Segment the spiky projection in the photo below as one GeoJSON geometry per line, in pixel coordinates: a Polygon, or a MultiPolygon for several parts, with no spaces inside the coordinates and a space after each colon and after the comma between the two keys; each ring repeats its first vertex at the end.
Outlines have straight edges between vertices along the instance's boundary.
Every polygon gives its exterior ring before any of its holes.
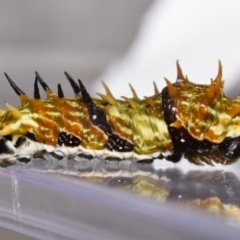
{"type": "Polygon", "coordinates": [[[132,98],[125,97],[121,100],[115,98],[105,83],[103,82],[105,94],[97,93],[101,99],[92,99],[81,81],[75,82],[68,72],[64,72],[71,85],[75,94],[75,98],[66,98],[59,83],[57,96],[55,95],[37,72],[34,84],[34,98],[30,99],[11,79],[6,73],[5,75],[10,84],[19,97],[21,102],[20,106],[16,108],[5,102],[7,111],[0,110],[0,158],[2,166],[12,164],[30,161],[31,157],[41,156],[49,160],[59,160],[64,157],[73,158],[77,160],[90,159],[97,157],[112,161],[119,161],[125,159],[131,159],[138,162],[151,162],[157,158],[165,158],[170,161],[177,162],[184,156],[191,162],[199,165],[216,163],[227,164],[235,162],[240,156],[240,97],[233,100],[224,95],[223,88],[224,82],[222,78],[222,67],[220,61],[217,77],[208,85],[195,84],[189,81],[182,71],[177,61],[177,79],[174,84],[165,78],[167,86],[160,92],[154,82],[154,95],[140,100],[133,86],[129,85],[133,95],[132,98]],[[46,99],[41,100],[39,91],[38,82],[42,86],[46,94],[46,99]]]}

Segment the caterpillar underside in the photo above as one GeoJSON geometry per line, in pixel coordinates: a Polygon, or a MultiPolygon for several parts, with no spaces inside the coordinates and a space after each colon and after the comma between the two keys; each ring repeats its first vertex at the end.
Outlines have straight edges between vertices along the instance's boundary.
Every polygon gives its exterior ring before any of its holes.
{"type": "Polygon", "coordinates": [[[240,156],[240,95],[234,100],[227,97],[223,92],[222,67],[220,61],[217,77],[208,85],[201,85],[190,82],[183,74],[177,61],[177,80],[173,84],[165,78],[167,85],[160,93],[154,82],[154,95],[140,100],[131,84],[130,87],[133,94],[132,98],[123,97],[123,100],[115,99],[107,86],[103,83],[106,94],[98,94],[102,99],[92,99],[81,81],[75,82],[66,71],[66,76],[74,90],[75,98],[65,98],[60,84],[58,84],[58,95],[53,93],[37,72],[34,85],[34,98],[31,99],[5,74],[14,91],[19,95],[22,104],[16,108],[5,102],[8,111],[0,110],[0,163],[2,167],[11,164],[18,164],[30,161],[32,157],[42,157],[51,161],[61,160],[65,157],[80,161],[85,160],[90,160],[95,157],[101,158],[110,161],[120,161],[126,159],[130,159],[137,162],[151,162],[155,159],[166,159],[173,162],[178,162],[183,157],[195,164],[199,165],[219,163],[224,164],[230,164],[238,160],[240,156]],[[39,82],[46,93],[47,98],[41,101],[38,86],[39,82]]]}

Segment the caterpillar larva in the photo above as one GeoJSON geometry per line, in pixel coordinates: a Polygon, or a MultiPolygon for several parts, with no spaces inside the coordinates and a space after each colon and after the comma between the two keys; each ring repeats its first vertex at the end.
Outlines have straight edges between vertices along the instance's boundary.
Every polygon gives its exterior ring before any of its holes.
{"type": "Polygon", "coordinates": [[[240,156],[240,96],[233,100],[227,97],[223,92],[222,67],[220,62],[216,79],[211,81],[210,85],[203,85],[192,83],[184,76],[177,61],[177,79],[174,84],[165,78],[167,85],[160,93],[154,82],[154,95],[140,100],[131,84],[130,87],[133,94],[132,98],[115,99],[107,86],[103,83],[106,94],[98,94],[102,99],[92,99],[81,81],[75,82],[66,71],[65,74],[75,93],[75,98],[66,98],[60,84],[58,84],[58,95],[53,94],[49,87],[36,72],[34,88],[34,98],[31,99],[5,74],[14,91],[18,94],[21,102],[20,106],[16,108],[6,102],[7,111],[0,110],[0,160],[2,166],[27,162],[33,157],[41,156],[49,160],[60,160],[65,157],[78,160],[96,157],[112,161],[119,161],[125,159],[130,159],[137,162],[151,162],[156,158],[160,159],[164,158],[173,162],[178,162],[183,156],[191,162],[198,165],[209,164],[213,166],[213,162],[224,164],[230,164],[238,160],[240,156]],[[47,94],[45,99],[41,101],[38,86],[39,82],[47,94]]]}

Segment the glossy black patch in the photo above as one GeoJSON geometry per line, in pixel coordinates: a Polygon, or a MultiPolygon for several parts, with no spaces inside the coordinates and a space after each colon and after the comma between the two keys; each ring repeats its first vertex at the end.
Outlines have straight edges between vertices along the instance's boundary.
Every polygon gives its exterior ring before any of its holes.
{"type": "Polygon", "coordinates": [[[178,140],[182,134],[181,132],[177,131],[178,134],[176,134],[175,128],[169,126],[172,123],[176,121],[176,114],[173,110],[173,107],[175,107],[175,100],[168,95],[168,89],[166,86],[162,91],[162,103],[164,119],[167,125],[168,125],[168,130],[171,137],[173,143],[173,147],[172,151],[173,151],[172,155],[166,157],[166,159],[175,163],[181,160],[182,154],[182,153],[186,147],[186,142],[182,143],[183,142],[179,141],[178,140]]]}
{"type": "Polygon", "coordinates": [[[25,134],[25,138],[26,137],[31,140],[37,142],[37,140],[35,136],[36,135],[30,132],[28,132],[25,134]]]}
{"type": "Polygon", "coordinates": [[[3,138],[1,139],[0,140],[0,153],[13,154],[14,154],[14,151],[7,146],[6,144],[7,140],[3,138]]]}
{"type": "Polygon", "coordinates": [[[182,153],[176,148],[178,147],[174,147],[172,155],[167,156],[166,159],[166,160],[176,163],[180,161],[182,157],[182,153]]]}
{"type": "Polygon", "coordinates": [[[162,91],[162,104],[164,116],[165,121],[167,125],[169,125],[174,122],[176,121],[176,112],[174,111],[173,110],[174,107],[176,107],[175,100],[174,98],[169,97],[168,91],[168,87],[165,87],[162,91]]]}
{"type": "Polygon", "coordinates": [[[12,136],[10,135],[5,135],[4,138],[10,141],[12,141],[12,136]]]}
{"type": "Polygon", "coordinates": [[[61,146],[64,144],[66,146],[75,147],[79,146],[81,142],[80,139],[71,134],[64,132],[60,132],[59,134],[58,141],[58,145],[61,146]]]}
{"type": "Polygon", "coordinates": [[[84,159],[88,160],[92,160],[93,158],[94,157],[90,154],[85,153],[81,153],[77,155],[78,157],[84,159]]]}
{"type": "Polygon", "coordinates": [[[112,156],[114,157],[110,156],[104,159],[107,160],[114,161],[118,162],[124,160],[118,157],[116,157],[112,156]]]}
{"type": "Polygon", "coordinates": [[[141,160],[138,160],[137,163],[144,164],[149,164],[153,162],[155,160],[153,159],[145,159],[141,160]]]}
{"type": "Polygon", "coordinates": [[[31,161],[31,157],[29,157],[23,156],[25,157],[18,156],[17,159],[18,161],[23,163],[27,163],[31,161]]]}
{"type": "Polygon", "coordinates": [[[164,159],[165,157],[161,154],[156,158],[159,159],[164,159]]]}
{"type": "Polygon", "coordinates": [[[21,146],[26,140],[27,139],[23,136],[22,136],[18,138],[14,146],[16,147],[14,148],[17,148],[21,146]]]}
{"type": "Polygon", "coordinates": [[[37,142],[36,138],[34,134],[30,132],[28,132],[24,135],[26,136],[22,136],[18,138],[14,146],[17,148],[23,144],[26,140],[26,138],[27,138],[33,141],[37,142]]]}
{"type": "Polygon", "coordinates": [[[108,135],[112,134],[112,131],[108,123],[107,122],[105,113],[93,102],[90,96],[83,85],[80,80],[79,80],[82,96],[84,102],[87,106],[90,118],[92,123],[98,127],[105,133],[108,135]]]}
{"type": "Polygon", "coordinates": [[[188,158],[188,153],[195,154],[201,156],[201,152],[203,152],[211,150],[216,144],[208,142],[207,140],[199,141],[195,139],[189,134],[188,130],[183,127],[176,129],[175,127],[171,127],[170,124],[176,121],[176,111],[175,99],[168,96],[168,89],[169,88],[165,87],[162,92],[162,100],[164,119],[166,122],[168,126],[168,130],[172,140],[173,144],[172,155],[166,157],[166,159],[175,163],[181,160],[183,154],[185,153],[185,157],[188,158]]]}
{"type": "Polygon", "coordinates": [[[61,154],[58,154],[57,152],[52,152],[49,154],[57,160],[61,160],[65,157],[61,154]]]}
{"type": "Polygon", "coordinates": [[[79,79],[79,83],[81,90],[82,98],[84,102],[87,106],[91,122],[104,132],[108,137],[108,141],[106,145],[106,148],[111,151],[125,152],[129,152],[133,151],[133,144],[132,144],[124,139],[121,138],[117,135],[113,133],[111,128],[107,121],[106,116],[106,115],[103,110],[98,107],[92,100],[86,89],[80,80],[79,79]]]}
{"type": "Polygon", "coordinates": [[[106,148],[111,151],[114,150],[120,152],[126,152],[133,151],[133,145],[129,142],[124,139],[121,138],[117,135],[112,133],[108,135],[108,141],[106,145],[106,148]]]}
{"type": "Polygon", "coordinates": [[[226,163],[226,164],[230,164],[236,161],[240,158],[240,137],[236,137],[238,138],[225,138],[223,142],[218,145],[218,150],[220,155],[225,159],[226,163]]]}

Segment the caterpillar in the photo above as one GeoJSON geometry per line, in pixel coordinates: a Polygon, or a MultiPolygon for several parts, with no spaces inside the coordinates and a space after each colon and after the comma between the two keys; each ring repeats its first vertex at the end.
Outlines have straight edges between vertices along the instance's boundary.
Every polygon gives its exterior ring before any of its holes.
{"type": "Polygon", "coordinates": [[[98,94],[101,98],[91,98],[81,80],[75,81],[66,71],[65,74],[75,94],[75,98],[66,98],[60,84],[58,84],[58,92],[56,96],[36,71],[34,87],[34,99],[29,98],[13,81],[5,72],[6,78],[20,99],[21,103],[20,107],[14,107],[5,101],[7,111],[0,110],[0,162],[1,166],[26,163],[35,157],[41,157],[50,161],[56,161],[65,158],[73,158],[78,161],[89,160],[96,157],[110,161],[120,161],[124,159],[130,159],[136,162],[150,163],[155,159],[164,159],[176,163],[180,161],[182,157],[197,165],[220,163],[224,165],[234,163],[240,156],[240,95],[234,101],[223,93],[222,66],[220,60],[217,77],[208,85],[200,85],[189,81],[188,77],[183,75],[182,70],[177,60],[177,79],[174,84],[165,78],[167,86],[160,92],[154,82],[154,95],[140,99],[134,88],[130,85],[134,97],[128,98],[116,99],[103,81],[103,86],[107,94],[98,94]],[[38,84],[42,86],[46,94],[46,99],[41,101],[38,84]]]}

